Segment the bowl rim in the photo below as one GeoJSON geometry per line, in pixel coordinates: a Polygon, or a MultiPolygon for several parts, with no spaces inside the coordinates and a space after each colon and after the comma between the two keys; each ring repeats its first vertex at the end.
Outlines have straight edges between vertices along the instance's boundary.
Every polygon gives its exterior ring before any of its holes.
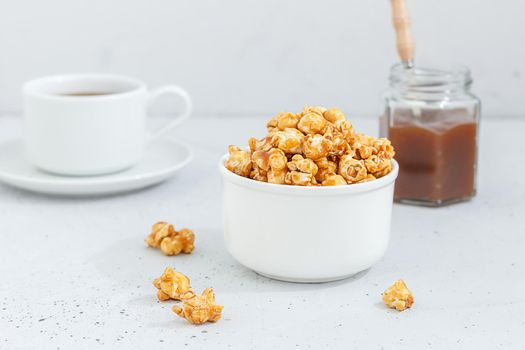
{"type": "Polygon", "coordinates": [[[392,171],[386,175],[378,179],[362,183],[343,186],[298,186],[282,184],[274,184],[255,180],[241,176],[232,172],[225,167],[224,164],[229,154],[225,154],[220,159],[218,166],[223,179],[226,182],[235,184],[246,188],[263,192],[269,192],[281,194],[302,195],[313,195],[317,196],[328,195],[354,194],[373,191],[391,184],[396,180],[399,170],[398,162],[394,159],[391,160],[392,164],[392,171]]]}

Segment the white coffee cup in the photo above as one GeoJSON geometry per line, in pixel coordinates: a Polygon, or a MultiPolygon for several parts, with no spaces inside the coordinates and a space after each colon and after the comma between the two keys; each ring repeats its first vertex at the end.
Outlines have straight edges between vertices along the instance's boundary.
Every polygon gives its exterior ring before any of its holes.
{"type": "Polygon", "coordinates": [[[103,74],[76,74],[45,77],[27,82],[23,87],[25,130],[25,143],[28,159],[34,166],[49,172],[66,175],[95,175],[116,172],[131,167],[140,160],[147,144],[190,116],[192,105],[191,100],[186,91],[176,85],[170,85],[148,92],[144,83],[136,79],[122,76],[103,74]],[[153,133],[148,132],[146,121],[148,105],[159,96],[168,94],[174,95],[185,103],[183,111],[164,127],[153,133]]]}

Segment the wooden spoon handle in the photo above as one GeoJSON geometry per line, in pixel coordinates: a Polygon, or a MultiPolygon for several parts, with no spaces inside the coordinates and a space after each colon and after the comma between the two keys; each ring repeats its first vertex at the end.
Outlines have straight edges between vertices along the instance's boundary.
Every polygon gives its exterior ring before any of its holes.
{"type": "Polygon", "coordinates": [[[413,63],[415,52],[415,45],[411,31],[411,22],[405,0],[391,0],[393,25],[396,33],[396,42],[398,54],[401,60],[409,67],[411,67],[413,63]]]}

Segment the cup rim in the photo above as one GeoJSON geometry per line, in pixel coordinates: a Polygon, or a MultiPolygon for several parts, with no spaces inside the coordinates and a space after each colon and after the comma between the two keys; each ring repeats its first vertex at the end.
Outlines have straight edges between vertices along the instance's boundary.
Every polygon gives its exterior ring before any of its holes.
{"type": "Polygon", "coordinates": [[[255,180],[241,176],[232,172],[225,167],[224,164],[229,154],[225,154],[220,159],[219,164],[219,170],[224,181],[238,185],[246,188],[263,192],[270,192],[279,194],[294,195],[308,195],[312,196],[335,195],[347,195],[373,191],[391,184],[396,180],[399,170],[399,166],[396,160],[392,158],[392,169],[390,173],[378,179],[362,183],[343,186],[297,186],[282,184],[274,184],[255,180]]]}
{"type": "Polygon", "coordinates": [[[138,79],[122,75],[101,73],[74,73],[72,74],[62,74],[45,76],[33,79],[24,83],[22,90],[24,95],[28,96],[51,99],[57,99],[67,101],[71,101],[80,100],[84,101],[89,100],[103,100],[119,98],[147,90],[145,83],[138,79]],[[133,88],[119,92],[116,92],[108,94],[87,96],[76,96],[53,94],[40,91],[37,89],[43,84],[53,82],[58,83],[70,80],[81,80],[83,79],[104,79],[123,82],[134,86],[133,88]]]}

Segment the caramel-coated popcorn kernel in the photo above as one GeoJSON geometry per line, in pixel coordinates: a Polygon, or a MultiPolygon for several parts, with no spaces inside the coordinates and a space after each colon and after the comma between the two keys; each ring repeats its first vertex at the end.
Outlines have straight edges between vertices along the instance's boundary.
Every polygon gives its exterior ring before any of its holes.
{"type": "Polygon", "coordinates": [[[268,172],[263,170],[259,168],[255,168],[251,171],[250,176],[250,178],[259,181],[264,182],[268,182],[268,172]]]}
{"type": "Polygon", "coordinates": [[[331,175],[335,175],[337,170],[337,163],[331,161],[326,157],[319,159],[315,161],[318,167],[318,171],[316,175],[315,176],[318,183],[322,183],[327,177],[331,175]]]}
{"type": "Polygon", "coordinates": [[[328,121],[334,124],[338,125],[344,121],[346,120],[344,113],[339,109],[337,108],[330,108],[323,113],[324,118],[328,121]]]}
{"type": "Polygon", "coordinates": [[[411,292],[408,288],[403,280],[397,280],[394,284],[389,287],[383,294],[383,300],[388,307],[393,308],[399,311],[402,311],[409,308],[413,305],[413,296],[411,292]]]}
{"type": "Polygon", "coordinates": [[[171,267],[167,267],[162,275],[158,278],[153,281],[153,285],[158,289],[157,294],[158,299],[161,301],[170,300],[168,299],[180,300],[181,295],[191,290],[189,278],[183,274],[179,272],[174,271],[171,267]]]}
{"type": "Polygon", "coordinates": [[[175,230],[172,224],[165,222],[156,222],[152,227],[151,233],[145,238],[145,241],[150,247],[159,248],[162,240],[166,237],[171,236],[175,234],[175,230]]]}
{"type": "Polygon", "coordinates": [[[194,248],[194,244],[195,236],[192,230],[184,228],[179,231],[177,231],[171,236],[165,237],[162,241],[160,247],[161,251],[166,255],[170,256],[173,255],[177,255],[182,252],[188,254],[192,252],[194,248]]]}
{"type": "Polygon", "coordinates": [[[312,113],[318,114],[322,116],[327,109],[325,107],[319,106],[310,106],[306,105],[303,109],[302,113],[300,114],[303,116],[307,114],[312,113]]]}
{"type": "Polygon", "coordinates": [[[287,128],[296,128],[301,116],[299,115],[294,114],[290,112],[283,112],[278,114],[277,119],[277,126],[279,130],[284,130],[287,128]]]}
{"type": "Polygon", "coordinates": [[[264,170],[264,171],[268,171],[270,166],[269,163],[269,153],[261,150],[262,151],[256,151],[252,153],[252,165],[254,168],[258,168],[264,170]]]}
{"type": "Polygon", "coordinates": [[[288,162],[287,166],[290,171],[299,171],[305,173],[311,174],[314,176],[316,175],[318,171],[318,167],[315,162],[310,159],[306,158],[306,159],[302,157],[302,156],[298,154],[293,156],[290,162],[288,162]]]}
{"type": "Polygon", "coordinates": [[[271,136],[267,136],[263,138],[259,140],[258,140],[252,137],[248,139],[248,144],[250,149],[252,153],[256,151],[269,151],[272,147],[272,141],[273,137],[271,136]]]}
{"type": "Polygon", "coordinates": [[[386,175],[391,172],[392,168],[391,162],[387,167],[382,170],[379,171],[372,174],[377,178],[380,178],[386,175]]]}
{"type": "Polygon", "coordinates": [[[372,174],[367,174],[367,176],[363,179],[359,181],[358,182],[358,183],[362,183],[371,181],[376,179],[376,177],[372,174]]]}
{"type": "Polygon", "coordinates": [[[280,149],[275,148],[270,150],[269,155],[269,161],[270,169],[267,175],[267,181],[270,183],[279,184],[283,184],[285,181],[285,177],[287,170],[287,158],[284,152],[280,149]]]}
{"type": "Polygon", "coordinates": [[[180,296],[182,301],[182,308],[177,305],[172,307],[173,312],[193,324],[198,325],[208,322],[217,322],[221,317],[223,306],[215,303],[215,296],[212,288],[208,288],[203,291],[202,296],[196,295],[192,290],[180,296]]]}
{"type": "Polygon", "coordinates": [[[368,172],[373,174],[382,171],[390,166],[391,164],[390,158],[383,156],[373,154],[369,158],[364,160],[364,163],[366,167],[368,172]]]}
{"type": "Polygon", "coordinates": [[[390,140],[389,140],[385,138],[379,138],[373,142],[373,146],[376,150],[377,154],[384,154],[386,158],[393,158],[395,154],[395,152],[390,140]]]}
{"type": "Polygon", "coordinates": [[[339,130],[347,142],[348,142],[352,141],[355,135],[355,131],[354,131],[352,123],[350,121],[344,120],[339,125],[339,130]]]}
{"type": "Polygon", "coordinates": [[[313,134],[318,133],[324,130],[326,126],[327,122],[323,116],[316,113],[311,112],[302,116],[300,120],[297,125],[297,128],[301,131],[306,134],[313,134]]]}
{"type": "Polygon", "coordinates": [[[310,159],[315,160],[326,157],[328,156],[330,151],[332,148],[332,141],[327,137],[323,135],[319,134],[310,134],[306,136],[304,141],[303,148],[305,156],[310,159]]]}
{"type": "Polygon", "coordinates": [[[305,135],[298,130],[293,128],[285,128],[283,131],[279,131],[274,134],[273,139],[273,145],[286,153],[293,154],[298,154],[302,152],[301,146],[305,135]]]}
{"type": "Polygon", "coordinates": [[[351,183],[355,183],[362,180],[366,178],[367,172],[365,165],[363,160],[357,160],[353,158],[349,155],[345,155],[341,157],[339,165],[338,174],[342,176],[347,182],[351,183]]]}
{"type": "Polygon", "coordinates": [[[287,173],[286,174],[285,179],[285,183],[290,185],[307,186],[313,185],[317,183],[316,182],[314,175],[310,173],[305,173],[297,171],[291,171],[287,173]]]}
{"type": "Polygon", "coordinates": [[[145,238],[145,242],[151,247],[158,248],[166,255],[176,255],[182,252],[187,253],[191,253],[194,248],[195,235],[191,229],[184,228],[179,231],[175,230],[172,224],[165,222],[158,222],[152,226],[152,232],[145,238]]]}
{"type": "Polygon", "coordinates": [[[230,155],[228,159],[226,160],[225,165],[227,169],[241,176],[248,177],[252,169],[251,154],[249,152],[242,150],[235,146],[230,146],[229,151],[230,155]]]}
{"type": "Polygon", "coordinates": [[[346,185],[347,183],[345,179],[340,175],[337,175],[333,174],[335,175],[330,175],[326,177],[324,181],[322,182],[322,186],[329,186],[346,185]]]}

